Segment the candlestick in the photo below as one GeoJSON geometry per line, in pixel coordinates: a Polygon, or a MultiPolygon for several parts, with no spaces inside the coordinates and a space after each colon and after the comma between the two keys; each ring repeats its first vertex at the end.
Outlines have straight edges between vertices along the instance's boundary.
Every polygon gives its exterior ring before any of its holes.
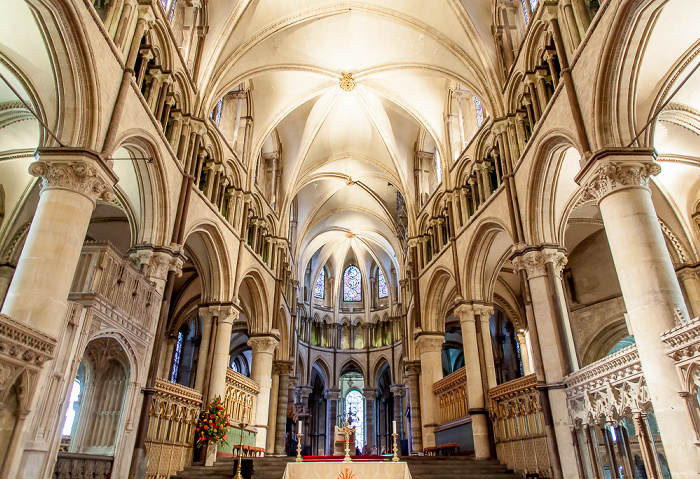
{"type": "MultiPolygon", "coordinates": [[[[301,455],[302,446],[301,443],[301,439],[303,435],[301,433],[297,433],[297,456],[295,460],[295,462],[301,462],[303,461],[303,457],[301,455]]],[[[301,420],[300,423],[301,425],[301,420]]]]}
{"type": "MultiPolygon", "coordinates": [[[[394,454],[392,458],[392,462],[398,462],[399,460],[398,453],[397,455],[398,450],[397,443],[397,436],[398,436],[395,432],[393,435],[392,433],[393,441],[393,450],[394,454]]],[[[394,420],[394,428],[395,426],[396,422],[394,420]]]]}

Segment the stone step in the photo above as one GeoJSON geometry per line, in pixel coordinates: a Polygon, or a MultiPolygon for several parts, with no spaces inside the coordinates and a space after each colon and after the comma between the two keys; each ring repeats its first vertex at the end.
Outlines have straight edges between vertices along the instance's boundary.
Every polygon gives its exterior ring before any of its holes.
{"type": "MultiPolygon", "coordinates": [[[[520,477],[496,460],[477,460],[472,457],[464,456],[440,456],[436,457],[410,456],[401,459],[407,463],[413,479],[516,479],[520,477]]],[[[231,479],[234,473],[235,458],[221,458],[212,466],[189,466],[171,478],[182,479],[231,479]]],[[[287,463],[294,461],[294,457],[269,457],[253,458],[254,467],[253,474],[253,479],[281,479],[287,463]]]]}

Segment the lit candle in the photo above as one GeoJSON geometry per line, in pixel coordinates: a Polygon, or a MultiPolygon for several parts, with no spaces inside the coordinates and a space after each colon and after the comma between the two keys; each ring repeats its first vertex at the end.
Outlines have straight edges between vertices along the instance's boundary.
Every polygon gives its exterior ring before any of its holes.
{"type": "Polygon", "coordinates": [[[299,420],[298,431],[299,434],[302,434],[302,420],[299,420]]]}
{"type": "Polygon", "coordinates": [[[396,434],[396,422],[394,419],[393,424],[393,434],[396,434]]]}

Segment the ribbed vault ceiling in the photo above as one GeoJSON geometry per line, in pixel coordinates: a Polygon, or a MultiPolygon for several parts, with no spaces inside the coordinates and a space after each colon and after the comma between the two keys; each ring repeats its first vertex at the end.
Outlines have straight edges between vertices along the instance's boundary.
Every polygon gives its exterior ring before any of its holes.
{"type": "Polygon", "coordinates": [[[405,199],[410,218],[415,219],[414,154],[425,138],[425,144],[435,145],[441,158],[448,158],[445,115],[449,90],[459,83],[479,95],[489,111],[500,111],[500,105],[488,93],[498,89],[494,68],[495,57],[490,36],[492,0],[378,0],[366,1],[290,0],[211,0],[208,7],[209,28],[202,71],[204,108],[210,108],[226,93],[244,82],[250,91],[254,123],[251,152],[259,152],[272,132],[278,135],[281,146],[280,235],[286,235],[291,203],[297,198],[297,241],[292,246],[301,274],[309,260],[328,261],[339,271],[350,253],[355,260],[377,261],[388,273],[391,263],[399,270],[395,257],[401,253],[395,230],[397,190],[405,199]],[[351,73],[357,85],[351,93],[341,90],[338,83],[343,73],[351,73]]]}

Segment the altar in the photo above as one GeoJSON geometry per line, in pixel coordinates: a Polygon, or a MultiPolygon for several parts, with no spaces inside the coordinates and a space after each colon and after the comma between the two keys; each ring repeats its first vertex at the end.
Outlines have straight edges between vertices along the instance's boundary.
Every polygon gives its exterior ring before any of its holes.
{"type": "Polygon", "coordinates": [[[366,461],[348,462],[335,461],[331,462],[292,462],[287,465],[282,479],[373,479],[377,478],[388,479],[410,479],[411,477],[407,464],[403,462],[377,461],[366,461]]]}

